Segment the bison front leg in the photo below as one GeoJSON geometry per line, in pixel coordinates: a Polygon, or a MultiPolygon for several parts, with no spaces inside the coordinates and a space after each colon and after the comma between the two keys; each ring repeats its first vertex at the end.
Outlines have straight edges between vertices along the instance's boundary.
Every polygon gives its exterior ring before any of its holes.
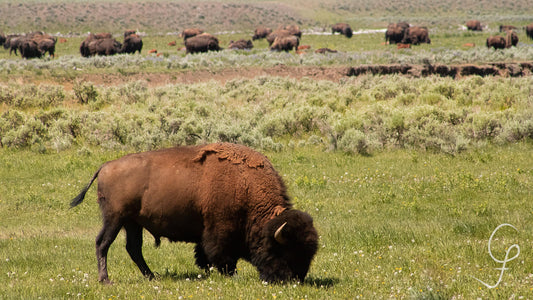
{"type": "Polygon", "coordinates": [[[196,263],[199,267],[207,272],[209,272],[209,267],[210,269],[211,265],[204,251],[203,246],[201,243],[197,243],[195,247],[195,259],[196,263]]]}
{"type": "Polygon", "coordinates": [[[154,278],[154,275],[146,263],[142,254],[142,241],[143,243],[142,227],[134,222],[129,222],[124,225],[126,232],[126,249],[131,258],[136,264],[143,275],[150,280],[154,278]]]}
{"type": "Polygon", "coordinates": [[[235,272],[238,259],[238,250],[234,248],[237,243],[232,239],[230,234],[219,234],[204,234],[203,245],[204,252],[208,263],[212,263],[218,270],[222,274],[232,276],[235,272]]]}
{"type": "Polygon", "coordinates": [[[103,283],[110,284],[111,282],[109,281],[107,267],[107,256],[110,245],[112,244],[119,232],[122,226],[118,221],[104,221],[104,225],[96,239],[96,253],[98,268],[98,280],[103,283]]]}

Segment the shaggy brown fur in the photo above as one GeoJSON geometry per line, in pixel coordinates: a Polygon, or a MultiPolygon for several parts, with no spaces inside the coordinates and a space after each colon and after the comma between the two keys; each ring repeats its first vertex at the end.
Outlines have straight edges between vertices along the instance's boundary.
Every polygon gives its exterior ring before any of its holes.
{"type": "Polygon", "coordinates": [[[96,254],[98,263],[99,281],[109,282],[107,267],[107,251],[122,227],[126,232],[126,249],[144,276],[153,278],[153,274],[144,260],[142,253],[142,232],[144,227],[154,236],[158,245],[162,236],[172,241],[182,241],[195,243],[196,264],[207,271],[212,265],[222,273],[231,275],[235,272],[238,259],[242,258],[251,262],[259,270],[261,280],[273,282],[295,279],[303,281],[318,247],[318,235],[308,214],[294,209],[286,193],[286,188],[281,178],[265,156],[245,146],[226,143],[218,143],[202,146],[173,148],[128,155],[102,165],[85,188],[71,202],[72,208],[82,202],[89,187],[98,178],[98,200],[102,214],[103,226],[96,240],[96,254]]]}

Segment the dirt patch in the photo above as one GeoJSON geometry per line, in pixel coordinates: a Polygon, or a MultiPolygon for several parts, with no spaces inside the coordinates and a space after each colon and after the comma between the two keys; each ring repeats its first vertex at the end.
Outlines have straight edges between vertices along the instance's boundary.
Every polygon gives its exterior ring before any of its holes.
{"type": "Polygon", "coordinates": [[[66,80],[59,78],[48,77],[47,79],[32,77],[22,77],[11,76],[10,80],[20,83],[30,83],[37,84],[41,83],[64,86],[65,90],[71,90],[73,85],[77,81],[90,82],[98,86],[118,86],[134,81],[144,81],[150,87],[178,84],[186,84],[215,81],[223,84],[230,80],[241,79],[251,79],[266,76],[286,77],[298,79],[307,78],[315,80],[326,80],[336,82],[354,76],[359,76],[367,74],[376,75],[400,75],[414,77],[419,77],[435,75],[443,77],[461,78],[467,76],[496,76],[511,77],[530,76],[533,72],[533,62],[516,62],[512,63],[494,63],[483,65],[475,65],[471,64],[459,65],[366,65],[351,67],[343,67],[291,66],[281,65],[268,68],[256,67],[223,69],[214,71],[210,70],[195,70],[179,72],[122,74],[80,74],[75,78],[66,80]]]}

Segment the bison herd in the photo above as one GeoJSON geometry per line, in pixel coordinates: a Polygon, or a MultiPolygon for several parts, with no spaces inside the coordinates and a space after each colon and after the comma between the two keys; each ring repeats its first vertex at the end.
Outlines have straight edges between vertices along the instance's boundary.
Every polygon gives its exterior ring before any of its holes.
{"type": "MultiPolygon", "coordinates": [[[[512,25],[499,25],[499,32],[505,33],[505,37],[500,35],[490,36],[486,39],[486,45],[488,48],[501,49],[509,48],[518,44],[519,39],[517,33],[516,34],[517,27],[512,25]]],[[[482,26],[480,20],[470,20],[466,22],[466,29],[473,31],[483,31],[482,26]]],[[[524,27],[525,33],[529,38],[533,39],[533,23],[532,23],[524,27]]]]}
{"type": "MultiPolygon", "coordinates": [[[[82,41],[79,49],[81,56],[86,57],[98,55],[112,55],[122,53],[141,53],[143,42],[141,36],[134,30],[125,30],[122,43],[115,39],[111,33],[89,33],[86,39],[82,41]]],[[[289,51],[305,49],[308,45],[300,46],[302,32],[297,25],[279,26],[276,30],[263,26],[256,27],[251,40],[242,39],[237,41],[230,41],[228,49],[241,50],[248,50],[253,48],[253,41],[264,39],[267,41],[271,51],[289,51]]],[[[47,53],[54,58],[57,38],[42,32],[33,32],[22,35],[15,34],[5,36],[0,33],[0,45],[9,50],[10,55],[19,52],[23,58],[41,58],[47,53]]],[[[398,49],[406,48],[423,43],[431,43],[428,28],[423,26],[411,26],[408,22],[390,23],[385,32],[385,44],[397,44],[398,49]]],[[[223,50],[217,37],[198,28],[187,28],[180,33],[187,54],[223,50]]],[[[500,25],[499,29],[505,36],[498,35],[488,37],[485,44],[489,48],[502,49],[518,45],[517,27],[510,25],[500,25]]],[[[331,26],[332,35],[340,34],[348,38],[353,37],[353,31],[348,23],[337,23],[331,26]]],[[[465,28],[472,31],[482,31],[483,27],[479,20],[468,20],[465,28]]],[[[533,39],[533,23],[524,27],[525,32],[528,37],[533,39]]],[[[318,53],[338,52],[328,48],[321,48],[314,51],[318,53]]],[[[151,49],[149,53],[157,53],[157,49],[151,49]]],[[[168,44],[175,47],[175,41],[168,44]]],[[[66,40],[62,38],[60,42],[66,40]]]]}
{"type": "Polygon", "coordinates": [[[10,35],[6,36],[0,35],[0,42],[3,43],[4,49],[9,49],[10,56],[14,52],[16,56],[18,51],[23,58],[41,58],[47,51],[50,56],[54,57],[55,53],[55,45],[58,39],[40,31],[36,31],[25,35],[10,35]]]}

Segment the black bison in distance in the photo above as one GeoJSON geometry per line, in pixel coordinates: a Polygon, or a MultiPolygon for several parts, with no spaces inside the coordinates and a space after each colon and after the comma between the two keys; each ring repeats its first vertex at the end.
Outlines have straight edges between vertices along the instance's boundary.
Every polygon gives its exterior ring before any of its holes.
{"type": "Polygon", "coordinates": [[[332,34],[339,33],[342,35],[343,35],[348,38],[351,38],[353,35],[353,31],[349,24],[345,23],[337,23],[332,26],[332,34]]]}
{"type": "Polygon", "coordinates": [[[104,163],[77,197],[72,200],[71,208],[82,202],[88,189],[98,176],[98,201],[102,214],[103,226],[96,239],[96,252],[100,282],[109,283],[107,267],[107,251],[121,229],[125,229],[127,251],[144,276],[151,279],[155,277],[142,256],[143,227],[153,235],[158,245],[162,236],[174,242],[181,241],[195,243],[196,264],[206,271],[215,266],[222,274],[233,275],[239,258],[244,258],[256,267],[262,281],[277,282],[295,279],[303,282],[318,247],[318,236],[311,217],[307,213],[293,209],[282,179],[265,156],[245,146],[227,143],[219,143],[201,146],[179,147],[127,155],[116,160],[104,163]]]}

